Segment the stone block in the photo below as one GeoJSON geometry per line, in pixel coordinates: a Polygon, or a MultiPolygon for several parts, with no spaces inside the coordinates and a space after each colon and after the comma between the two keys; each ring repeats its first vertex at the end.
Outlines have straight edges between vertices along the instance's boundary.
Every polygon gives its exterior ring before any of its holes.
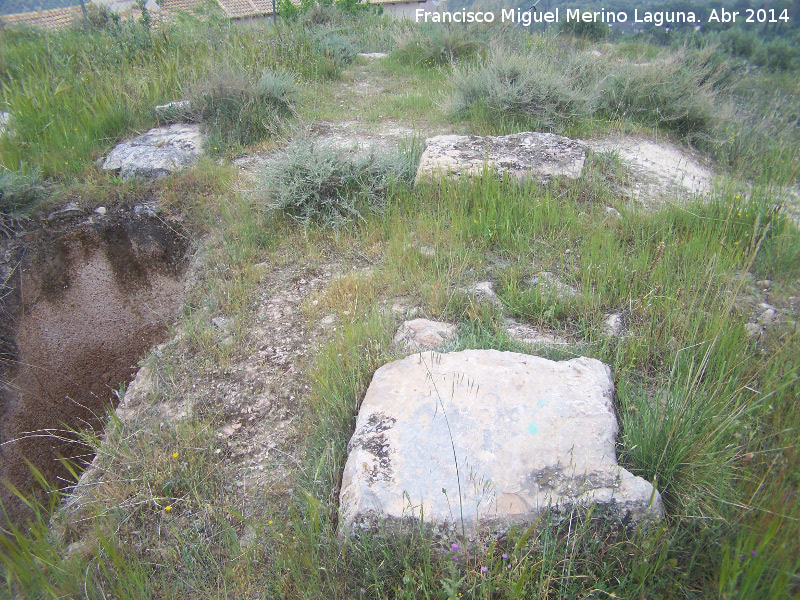
{"type": "Polygon", "coordinates": [[[344,534],[357,534],[362,531],[423,520],[439,532],[460,532],[462,523],[470,535],[502,535],[510,526],[531,524],[543,515],[558,520],[574,510],[596,506],[595,514],[627,523],[660,519],[663,513],[660,495],[651,484],[616,464],[615,445],[618,426],[613,405],[614,387],[609,366],[586,357],[559,362],[524,354],[487,350],[469,350],[446,354],[427,352],[390,363],[377,370],[361,406],[344,471],[340,497],[340,524],[344,534]]]}
{"type": "Polygon", "coordinates": [[[416,182],[446,176],[455,177],[481,175],[487,167],[499,175],[506,174],[516,178],[531,177],[543,182],[549,181],[552,177],[561,176],[575,179],[580,176],[584,164],[586,152],[580,143],[565,137],[548,133],[525,132],[504,136],[476,136],[440,135],[428,139],[416,175],[416,182]]]}
{"type": "Polygon", "coordinates": [[[123,180],[134,177],[155,178],[167,176],[196,162],[202,150],[203,138],[198,125],[184,124],[174,124],[152,129],[141,135],[117,145],[108,155],[102,165],[102,169],[118,172],[123,180]]]}

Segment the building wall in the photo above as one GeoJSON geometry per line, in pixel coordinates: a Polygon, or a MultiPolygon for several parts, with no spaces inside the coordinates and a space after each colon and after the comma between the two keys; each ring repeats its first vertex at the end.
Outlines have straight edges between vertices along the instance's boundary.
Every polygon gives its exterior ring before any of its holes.
{"type": "Polygon", "coordinates": [[[416,9],[422,9],[426,11],[433,12],[441,10],[443,4],[441,0],[426,0],[422,1],[399,2],[389,3],[384,3],[383,6],[384,13],[398,19],[406,19],[415,20],[416,9]]]}

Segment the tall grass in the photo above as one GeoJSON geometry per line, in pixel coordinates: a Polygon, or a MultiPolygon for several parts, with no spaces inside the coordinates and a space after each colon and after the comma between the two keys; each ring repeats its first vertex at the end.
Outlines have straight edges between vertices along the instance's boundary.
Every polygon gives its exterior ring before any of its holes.
{"type": "Polygon", "coordinates": [[[38,168],[45,178],[79,175],[121,138],[156,124],[154,105],[181,98],[182,91],[204,82],[224,68],[258,80],[263,72],[291,73],[301,81],[322,80],[338,76],[345,62],[341,52],[332,48],[329,37],[293,23],[280,22],[257,27],[235,28],[220,18],[199,19],[187,16],[177,21],[160,23],[158,29],[149,29],[138,23],[126,22],[103,29],[78,29],[54,33],[0,30],[0,107],[12,115],[13,134],[0,137],[0,162],[7,170],[38,168]]]}
{"type": "Polygon", "coordinates": [[[482,130],[503,132],[525,127],[558,132],[577,131],[601,123],[627,123],[668,133],[707,152],[723,166],[739,174],[762,181],[793,183],[800,173],[797,159],[800,131],[796,112],[787,106],[798,101],[797,90],[790,86],[776,86],[772,94],[752,94],[744,89],[769,87],[764,78],[737,71],[711,46],[696,50],[680,48],[662,52],[648,62],[612,61],[569,47],[559,47],[543,42],[528,50],[510,50],[498,45],[484,62],[458,65],[449,78],[452,89],[445,106],[453,116],[472,120],[482,130]]]}

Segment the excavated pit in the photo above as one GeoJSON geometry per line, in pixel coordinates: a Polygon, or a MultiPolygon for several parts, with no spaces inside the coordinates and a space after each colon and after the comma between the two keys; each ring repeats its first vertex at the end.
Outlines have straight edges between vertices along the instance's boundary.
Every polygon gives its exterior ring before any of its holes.
{"type": "MultiPolygon", "coordinates": [[[[25,235],[26,242],[11,245],[5,252],[5,288],[0,296],[2,306],[0,378],[0,478],[29,493],[38,489],[26,459],[59,488],[73,480],[59,458],[69,459],[79,466],[92,459],[85,446],[74,443],[67,429],[101,430],[107,410],[116,404],[115,390],[133,379],[139,362],[155,344],[163,342],[170,324],[174,321],[183,297],[188,245],[177,225],[156,218],[124,214],[65,226],[56,232],[48,228],[25,235]]],[[[3,484],[0,497],[10,520],[20,522],[27,513],[24,504],[3,484]]]]}

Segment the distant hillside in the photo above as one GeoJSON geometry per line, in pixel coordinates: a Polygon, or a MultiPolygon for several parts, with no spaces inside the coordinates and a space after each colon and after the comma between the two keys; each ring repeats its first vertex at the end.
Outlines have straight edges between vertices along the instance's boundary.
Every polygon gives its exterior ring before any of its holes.
{"type": "Polygon", "coordinates": [[[0,0],[0,14],[9,14],[39,11],[72,6],[80,4],[80,0],[0,0]]]}

